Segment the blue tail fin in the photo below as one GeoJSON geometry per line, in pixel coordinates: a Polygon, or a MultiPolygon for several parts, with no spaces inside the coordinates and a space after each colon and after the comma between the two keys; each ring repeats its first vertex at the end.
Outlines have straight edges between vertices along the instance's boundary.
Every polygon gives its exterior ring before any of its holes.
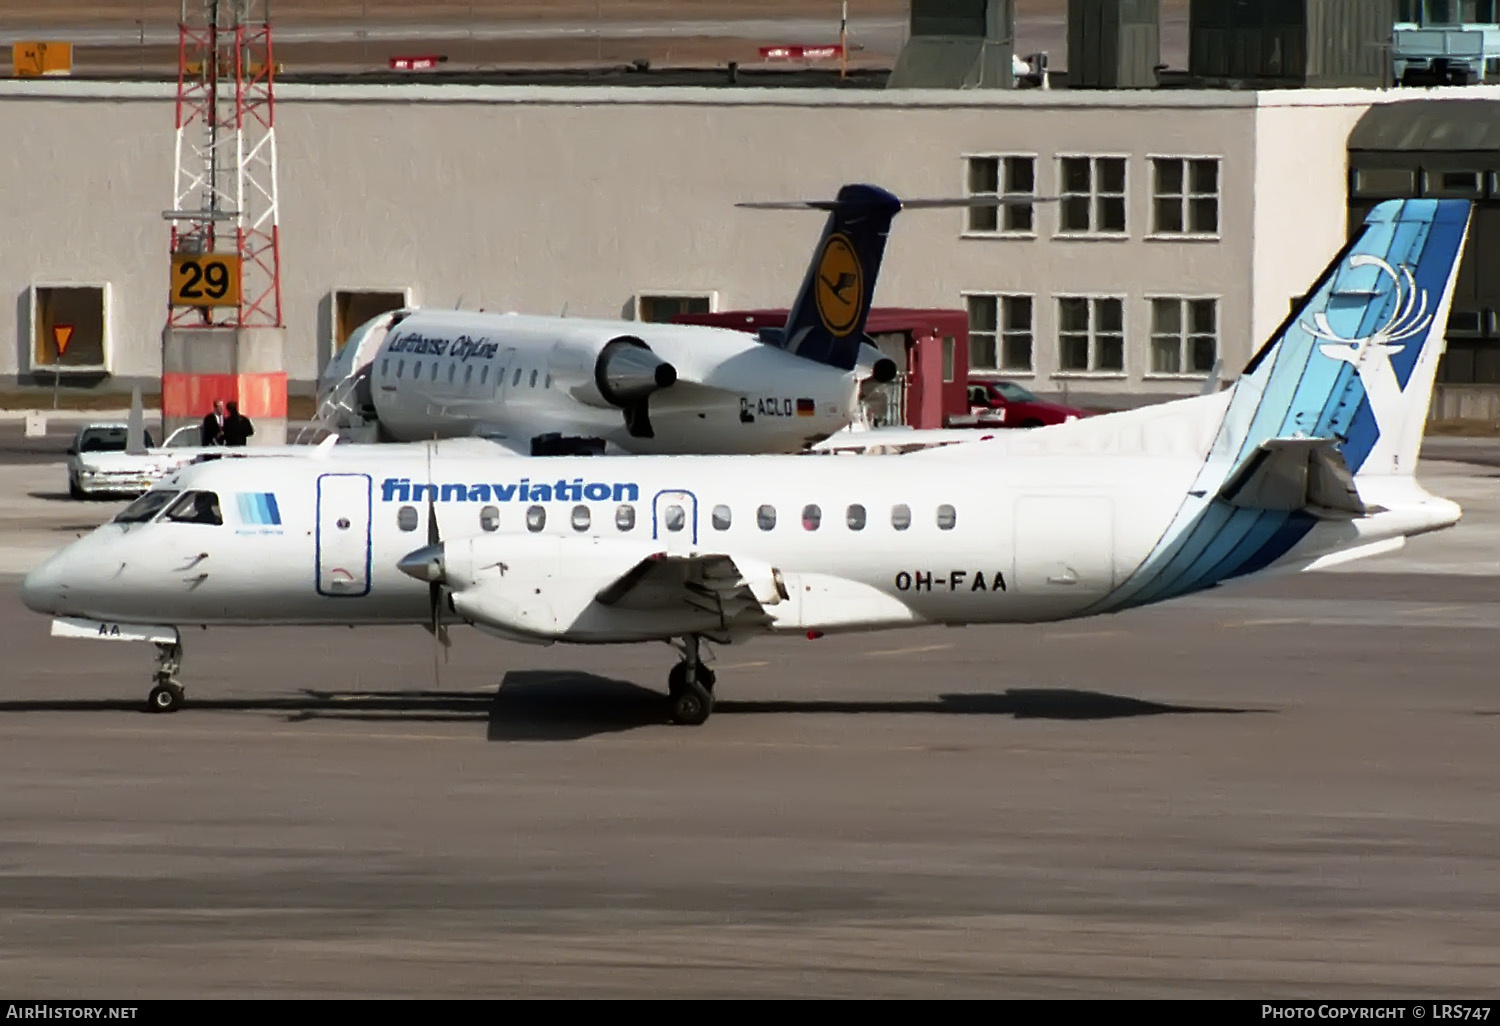
{"type": "Polygon", "coordinates": [[[841,187],[834,202],[816,205],[831,212],[782,334],[766,333],[766,341],[805,358],[851,371],[857,363],[876,280],[893,218],[903,205],[894,195],[873,185],[852,184],[841,187]]]}
{"type": "MultiPolygon", "coordinates": [[[[1236,489],[1274,451],[1321,439],[1322,460],[1344,476],[1412,474],[1428,414],[1436,367],[1445,346],[1445,329],[1470,218],[1469,200],[1394,200],[1379,204],[1233,386],[1214,441],[1177,514],[1140,567],[1093,611],[1113,611],[1193,592],[1266,567],[1287,553],[1318,523],[1318,513],[1295,502],[1246,502],[1236,489]]],[[[1358,503],[1333,503],[1358,510],[1358,503]]]]}

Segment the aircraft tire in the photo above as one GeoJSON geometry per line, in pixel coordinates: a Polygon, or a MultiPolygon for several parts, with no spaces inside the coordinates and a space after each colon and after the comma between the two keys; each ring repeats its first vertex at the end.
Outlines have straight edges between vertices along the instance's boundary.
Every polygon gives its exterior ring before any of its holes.
{"type": "Polygon", "coordinates": [[[697,726],[703,724],[708,719],[712,709],[713,701],[712,694],[700,684],[695,682],[672,697],[672,720],[679,725],[697,726]]]}
{"type": "Polygon", "coordinates": [[[184,696],[182,688],[172,684],[159,684],[152,688],[148,696],[148,707],[152,712],[165,713],[177,711],[181,706],[184,696]]]}

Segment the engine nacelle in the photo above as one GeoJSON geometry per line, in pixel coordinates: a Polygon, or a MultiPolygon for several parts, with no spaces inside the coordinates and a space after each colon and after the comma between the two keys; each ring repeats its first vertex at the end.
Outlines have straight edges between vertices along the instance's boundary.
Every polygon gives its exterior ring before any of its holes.
{"type": "Polygon", "coordinates": [[[672,365],[653,352],[645,341],[635,336],[621,335],[604,336],[584,334],[559,340],[552,348],[549,358],[550,372],[575,399],[593,406],[626,409],[645,401],[655,392],[676,383],[678,373],[672,365]]]}

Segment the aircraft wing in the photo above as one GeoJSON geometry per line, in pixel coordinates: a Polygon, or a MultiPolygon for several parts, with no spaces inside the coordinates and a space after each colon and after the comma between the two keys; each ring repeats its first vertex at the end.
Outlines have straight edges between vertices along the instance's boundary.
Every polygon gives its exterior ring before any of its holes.
{"type": "Polygon", "coordinates": [[[723,629],[764,627],[774,621],[764,608],[788,597],[778,573],[770,567],[755,566],[723,554],[670,555],[659,553],[647,556],[598,592],[595,599],[602,605],[639,610],[674,610],[687,606],[719,616],[723,629]]]}
{"type": "Polygon", "coordinates": [[[1379,507],[1367,506],[1360,497],[1352,474],[1332,438],[1272,438],[1263,443],[1225,483],[1218,496],[1236,507],[1287,511],[1304,510],[1324,519],[1350,519],[1382,511],[1379,507]]]}

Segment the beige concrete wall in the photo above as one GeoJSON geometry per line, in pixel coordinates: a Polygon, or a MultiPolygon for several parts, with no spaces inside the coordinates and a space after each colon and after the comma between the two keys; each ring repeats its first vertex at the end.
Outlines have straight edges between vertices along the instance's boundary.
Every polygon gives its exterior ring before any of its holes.
{"type": "MultiPolygon", "coordinates": [[[[290,375],[307,383],[327,356],[332,289],[410,287],[418,304],[619,317],[639,291],[716,290],[721,308],[788,305],[821,229],[821,214],[735,210],[737,200],[828,196],[845,181],[870,181],[907,196],[954,196],[963,190],[965,152],[1035,153],[1041,193],[1053,193],[1058,154],[1119,154],[1128,158],[1128,239],[1054,240],[1055,207],[1042,210],[1035,240],[963,238],[961,210],[906,211],[895,222],[876,298],[878,305],[957,307],[965,290],[1015,291],[1037,296],[1037,389],[1056,392],[1054,294],[1065,292],[1126,296],[1128,372],[1124,379],[1068,381],[1075,392],[1192,392],[1196,382],[1145,380],[1150,294],[1220,296],[1221,348],[1233,374],[1296,286],[1322,269],[1342,224],[1342,148],[1359,103],[1306,108],[1239,93],[1166,92],[872,93],[770,90],[288,86],[278,93],[282,261],[290,375]],[[1171,242],[1145,239],[1150,200],[1149,155],[1222,156],[1221,233],[1217,241],[1171,242]]],[[[15,314],[0,317],[0,377],[25,369],[22,299],[34,280],[110,281],[112,289],[110,365],[116,375],[147,379],[158,374],[167,282],[168,228],[160,213],[171,204],[173,111],[171,87],[47,81],[0,81],[0,121],[16,144],[0,151],[0,187],[9,244],[0,248],[0,291],[16,300],[15,314]]]]}

